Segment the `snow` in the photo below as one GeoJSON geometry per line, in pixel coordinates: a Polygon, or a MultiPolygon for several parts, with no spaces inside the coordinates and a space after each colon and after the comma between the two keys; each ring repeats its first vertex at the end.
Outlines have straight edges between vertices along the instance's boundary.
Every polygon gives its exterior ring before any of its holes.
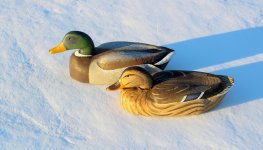
{"type": "Polygon", "coordinates": [[[257,0],[244,1],[212,0],[188,1],[158,0],[125,0],[121,1],[115,0],[110,1],[106,0],[48,0],[44,1],[26,0],[18,0],[14,1],[2,0],[0,4],[0,46],[1,50],[0,57],[0,149],[159,149],[260,149],[263,145],[263,108],[262,78],[263,74],[263,45],[262,41],[263,29],[263,1],[257,0]],[[181,69],[207,71],[213,73],[229,75],[235,78],[235,85],[219,106],[214,110],[198,116],[171,118],[151,118],[131,115],[123,111],[119,105],[119,92],[107,92],[104,86],[83,84],[71,79],[68,72],[68,62],[70,54],[74,51],[53,55],[48,54],[48,50],[53,47],[61,41],[65,33],[74,30],[80,30],[89,34],[96,45],[112,41],[134,41],[166,46],[175,50],[175,54],[166,69],[181,69]]]}

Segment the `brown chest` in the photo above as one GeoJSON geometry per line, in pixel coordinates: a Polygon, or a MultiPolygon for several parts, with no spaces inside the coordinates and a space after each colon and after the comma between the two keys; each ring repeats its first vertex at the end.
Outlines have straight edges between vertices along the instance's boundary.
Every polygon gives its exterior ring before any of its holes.
{"type": "Polygon", "coordinates": [[[70,76],[74,79],[81,82],[85,83],[89,83],[89,70],[91,59],[91,57],[79,57],[75,56],[75,54],[73,53],[70,58],[69,67],[70,76]]]}

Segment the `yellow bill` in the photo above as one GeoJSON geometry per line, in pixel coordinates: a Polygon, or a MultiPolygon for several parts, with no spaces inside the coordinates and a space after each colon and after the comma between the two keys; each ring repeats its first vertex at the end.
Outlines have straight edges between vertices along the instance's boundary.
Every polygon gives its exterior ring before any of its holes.
{"type": "Polygon", "coordinates": [[[63,42],[60,43],[60,44],[53,48],[49,50],[49,53],[52,54],[59,53],[65,51],[66,51],[66,49],[63,42]]]}

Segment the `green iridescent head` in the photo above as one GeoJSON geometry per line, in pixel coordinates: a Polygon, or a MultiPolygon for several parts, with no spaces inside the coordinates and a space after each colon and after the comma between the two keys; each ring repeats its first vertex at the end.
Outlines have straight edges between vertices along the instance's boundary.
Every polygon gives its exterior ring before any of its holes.
{"type": "Polygon", "coordinates": [[[90,36],[83,32],[79,31],[69,31],[64,37],[61,43],[59,44],[55,47],[49,50],[49,53],[52,54],[58,53],[61,52],[68,50],[77,49],[79,49],[80,54],[87,55],[92,55],[94,52],[94,44],[90,36]]]}

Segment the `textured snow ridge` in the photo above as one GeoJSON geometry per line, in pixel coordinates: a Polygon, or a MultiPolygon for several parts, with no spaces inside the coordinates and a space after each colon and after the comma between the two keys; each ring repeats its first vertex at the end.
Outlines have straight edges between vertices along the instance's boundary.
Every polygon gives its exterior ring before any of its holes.
{"type": "Polygon", "coordinates": [[[48,0],[44,1],[24,0],[2,0],[0,4],[0,110],[0,150],[21,149],[139,149],[258,149],[263,148],[263,118],[263,95],[262,91],[263,79],[263,46],[262,42],[263,28],[263,0],[235,1],[222,0],[182,1],[166,0],[162,1],[154,0],[100,0],[48,0]],[[73,30],[80,30],[89,34],[96,45],[112,41],[133,41],[165,46],[176,50],[166,69],[197,70],[232,76],[235,80],[235,84],[220,105],[213,111],[197,116],[173,118],[151,118],[131,115],[122,110],[119,104],[119,92],[106,92],[105,86],[83,84],[71,79],[68,72],[68,61],[70,56],[74,51],[53,55],[48,54],[48,50],[58,44],[66,33],[73,30]]]}

